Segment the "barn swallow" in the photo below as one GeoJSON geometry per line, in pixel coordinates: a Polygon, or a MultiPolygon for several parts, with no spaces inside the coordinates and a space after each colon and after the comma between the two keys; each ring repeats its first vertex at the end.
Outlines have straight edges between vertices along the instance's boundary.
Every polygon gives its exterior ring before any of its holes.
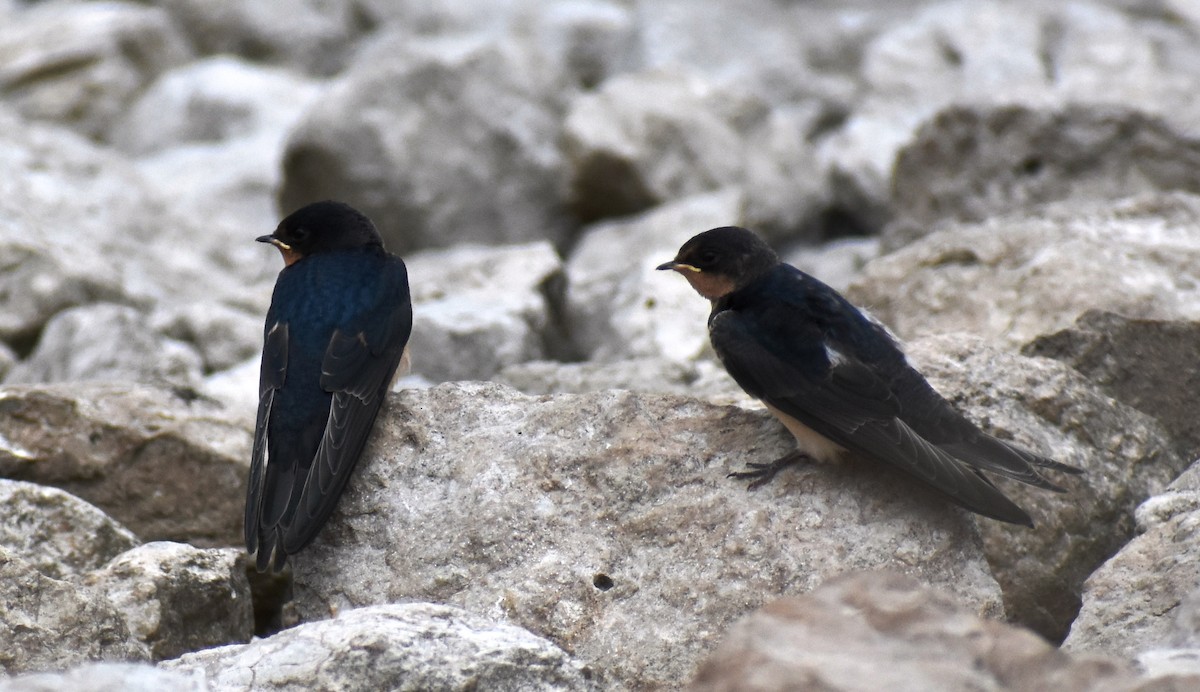
{"type": "Polygon", "coordinates": [[[846,451],[892,465],[916,477],[964,508],[1000,521],[1033,526],[1030,516],[1001,492],[983,471],[1056,492],[1065,490],[1042,476],[1040,469],[1077,474],[1082,470],[1035,454],[983,432],[952,407],[909,363],[891,333],[823,282],[781,261],[767,244],[745,228],[721,227],[698,234],[683,245],[674,259],[656,268],[678,272],[713,306],[708,321],[711,344],[729,374],[750,395],[762,401],[795,437],[798,449],[770,463],[751,463],[746,471],[731,473],[730,477],[751,479],[750,489],[770,481],[779,469],[803,459],[828,460],[846,451]]]}
{"type": "Polygon", "coordinates": [[[368,218],[346,204],[328,201],[308,205],[286,217],[272,234],[255,239],[275,246],[282,254],[285,265],[278,275],[265,324],[256,427],[246,501],[245,536],[247,551],[255,554],[258,571],[282,569],[288,555],[297,553],[315,537],[331,513],[360,456],[382,404],[396,374],[407,366],[407,343],[412,329],[412,310],[406,267],[401,259],[386,252],[379,233],[368,218]]]}

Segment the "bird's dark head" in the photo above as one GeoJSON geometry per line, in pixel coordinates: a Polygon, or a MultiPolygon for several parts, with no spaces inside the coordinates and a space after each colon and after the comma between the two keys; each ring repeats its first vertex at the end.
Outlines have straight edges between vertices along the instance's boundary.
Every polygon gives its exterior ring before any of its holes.
{"type": "Polygon", "coordinates": [[[322,201],[305,206],[285,217],[272,234],[259,237],[255,240],[274,245],[280,250],[288,266],[301,259],[313,254],[350,249],[373,245],[382,248],[382,239],[372,223],[366,216],[349,205],[334,201],[322,201]]]}
{"type": "Polygon", "coordinates": [[[742,287],[773,269],[778,263],[778,256],[764,241],[748,230],[740,227],[727,226],[708,230],[693,237],[681,247],[674,260],[658,266],[658,270],[674,270],[684,276],[700,295],[711,300],[716,300],[732,291],[742,287]]]}

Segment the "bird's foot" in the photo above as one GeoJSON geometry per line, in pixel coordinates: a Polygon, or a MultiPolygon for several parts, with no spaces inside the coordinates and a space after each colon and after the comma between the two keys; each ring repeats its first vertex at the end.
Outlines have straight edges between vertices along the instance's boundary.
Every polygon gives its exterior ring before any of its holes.
{"type": "Polygon", "coordinates": [[[771,462],[764,463],[758,462],[747,462],[748,469],[743,471],[730,472],[727,477],[741,480],[750,479],[747,490],[754,490],[770,482],[780,470],[786,467],[810,459],[808,455],[798,450],[796,450],[771,462]]]}

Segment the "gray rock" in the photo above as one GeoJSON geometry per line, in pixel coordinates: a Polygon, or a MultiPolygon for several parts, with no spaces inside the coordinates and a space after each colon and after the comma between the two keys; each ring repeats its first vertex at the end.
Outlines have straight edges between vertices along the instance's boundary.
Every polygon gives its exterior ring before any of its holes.
{"type": "Polygon", "coordinates": [[[707,359],[692,361],[678,361],[665,358],[637,358],[608,362],[565,363],[544,361],[525,363],[503,368],[493,380],[528,394],[584,393],[612,389],[651,393],[666,393],[696,397],[719,403],[749,402],[750,400],[717,362],[707,359]]]}
{"type": "Polygon", "coordinates": [[[282,145],[286,132],[320,93],[318,84],[281,69],[265,67],[224,55],[188,63],[163,74],[140,95],[115,129],[112,136],[114,146],[125,152],[140,156],[183,145],[221,142],[268,133],[282,145]]]}
{"type": "Polygon", "coordinates": [[[155,312],[149,318],[148,323],[154,332],[192,347],[201,357],[204,373],[228,369],[256,356],[262,348],[264,318],[259,315],[252,315],[245,311],[217,303],[204,305],[197,304],[172,306],[155,312]]]}
{"type": "Polygon", "coordinates": [[[0,672],[10,675],[18,673],[60,669],[88,661],[129,661],[148,660],[148,651],[129,632],[121,616],[103,596],[72,584],[48,577],[0,545],[0,601],[6,605],[0,612],[0,637],[6,644],[0,648],[0,672]]]}
{"type": "Polygon", "coordinates": [[[443,605],[412,603],[349,610],[330,620],[305,624],[246,645],[223,647],[186,655],[160,665],[170,671],[200,671],[212,691],[316,689],[464,690],[475,689],[514,692],[529,690],[592,690],[589,671],[551,643],[524,630],[443,605]]]}
{"type": "Polygon", "coordinates": [[[829,576],[856,569],[891,566],[942,585],[979,612],[999,614],[998,593],[980,551],[971,522],[961,512],[907,484],[897,493],[897,478],[872,466],[844,464],[803,468],[754,493],[724,475],[754,460],[772,460],[794,445],[790,435],[766,412],[718,406],[687,398],[614,391],[533,398],[493,384],[457,383],[393,394],[376,425],[375,436],[330,521],[313,544],[293,560],[297,615],[307,622],[347,608],[412,599],[444,602],[537,631],[589,663],[608,687],[679,686],[726,625],[774,595],[803,593],[829,576]]]}
{"type": "Polygon", "coordinates": [[[1081,106],[1042,110],[1021,106],[953,107],[941,112],[919,129],[914,139],[897,154],[890,200],[896,219],[885,231],[885,246],[897,248],[929,232],[940,221],[978,221],[1061,200],[1107,200],[1155,191],[1181,190],[1200,193],[1200,139],[1172,128],[1161,120],[1128,108],[1081,106]]]}
{"type": "Polygon", "coordinates": [[[772,0],[743,0],[737,4],[714,0],[641,0],[635,3],[643,60],[649,69],[666,69],[686,65],[717,84],[747,89],[775,104],[801,105],[812,110],[814,121],[828,117],[829,111],[845,109],[853,99],[855,83],[848,75],[856,69],[865,38],[874,35],[886,15],[910,13],[912,2],[876,3],[783,3],[772,0]],[[828,57],[833,52],[851,55],[839,60],[828,57]]]}
{"type": "Polygon", "coordinates": [[[132,307],[100,303],[63,310],[48,322],[32,354],[12,368],[5,379],[6,384],[101,380],[184,386],[199,384],[202,368],[201,357],[191,347],[181,342],[165,338],[151,329],[149,317],[132,307]]]}
{"type": "Polygon", "coordinates": [[[684,281],[655,270],[655,266],[673,258],[681,245],[694,234],[713,227],[740,223],[744,196],[736,189],[696,196],[660,207],[637,218],[599,223],[589,227],[567,261],[566,326],[576,350],[588,360],[607,361],[661,356],[680,361],[692,359],[709,347],[705,324],[710,307],[684,281]]]}
{"type": "Polygon", "coordinates": [[[0,391],[0,441],[0,476],[59,487],[97,506],[144,540],[180,540],[203,546],[240,544],[244,489],[252,436],[250,417],[230,419],[217,404],[196,398],[194,392],[154,388],[130,384],[81,382],[56,385],[9,386],[0,391]]]}
{"type": "Polygon", "coordinates": [[[567,0],[539,8],[534,18],[536,43],[551,63],[561,65],[566,73],[568,82],[584,89],[594,88],[612,76],[634,69],[641,63],[635,13],[627,6],[607,0],[567,0]]]}
{"type": "Polygon", "coordinates": [[[501,247],[466,246],[417,253],[406,258],[414,304],[413,333],[410,340],[412,371],[432,382],[468,379],[487,379],[507,365],[559,355],[548,351],[550,345],[563,339],[555,336],[556,326],[551,318],[549,295],[562,284],[562,262],[550,243],[543,242],[501,247]]]}
{"type": "Polygon", "coordinates": [[[906,575],[868,571],[828,581],[808,595],[774,601],[730,629],[720,647],[709,656],[688,689],[694,691],[741,690],[758,692],[792,689],[818,689],[831,692],[889,690],[1025,690],[1042,689],[1127,691],[1187,689],[1200,683],[1200,677],[1178,676],[1147,685],[1128,665],[1098,656],[1067,655],[1028,631],[1000,622],[983,619],[948,595],[906,575]]]}
{"type": "Polygon", "coordinates": [[[275,203],[282,180],[280,165],[288,132],[322,92],[317,83],[279,69],[250,63],[228,56],[219,56],[186,64],[163,75],[141,95],[118,125],[112,137],[120,149],[140,156],[135,165],[171,202],[173,211],[204,221],[206,236],[226,241],[210,243],[212,253],[225,267],[238,268],[262,264],[268,254],[253,246],[252,239],[273,229],[279,218],[275,203]]]}
{"type": "Polygon", "coordinates": [[[136,95],[161,72],[189,58],[189,49],[168,15],[160,9],[123,2],[39,4],[15,15],[0,28],[0,92],[28,118],[58,122],[94,139],[104,140],[114,121],[136,95]]]}
{"type": "Polygon", "coordinates": [[[1073,651],[1098,651],[1131,657],[1142,651],[1163,648],[1200,648],[1200,569],[1200,538],[1194,528],[1200,520],[1200,466],[1193,464],[1189,470],[1172,483],[1165,492],[1146,501],[1136,512],[1141,533],[1089,577],[1084,587],[1082,608],[1063,645],[1073,651]]]}
{"type": "MultiPolygon", "coordinates": [[[[0,546],[44,575],[54,579],[72,579],[100,567],[119,554],[136,546],[139,542],[132,533],[95,507],[61,490],[25,482],[0,479],[0,546]]],[[[32,454],[7,443],[3,453],[7,455],[32,454]]]]}
{"type": "MultiPolygon", "coordinates": [[[[260,295],[246,289],[266,265],[248,268],[238,264],[220,264],[213,257],[214,249],[227,245],[227,236],[220,228],[205,223],[205,218],[178,214],[147,179],[122,155],[96,146],[62,128],[27,122],[0,106],[0,168],[9,173],[0,179],[0,259],[12,269],[0,273],[0,337],[27,353],[43,326],[59,310],[91,302],[106,301],[140,306],[219,302],[248,306],[265,313],[270,284],[260,295]]],[[[254,250],[250,257],[279,262],[250,238],[244,244],[254,250]]]]}
{"type": "Polygon", "coordinates": [[[560,108],[555,102],[553,77],[530,53],[511,40],[479,38],[416,39],[393,35],[374,43],[307,115],[291,135],[283,163],[284,179],[279,206],[286,212],[317,199],[336,198],[356,206],[373,219],[393,253],[425,247],[443,247],[463,241],[490,244],[542,239],[563,242],[571,226],[563,205],[564,164],[558,148],[560,108]]]}
{"type": "Polygon", "coordinates": [[[888,200],[896,154],[924,121],[949,104],[1022,104],[1034,107],[1055,107],[1072,102],[1090,104],[1119,103],[1172,118],[1184,128],[1196,121],[1194,72],[1180,69],[1163,57],[1163,45],[1172,45],[1175,55],[1196,54],[1195,40],[1187,38],[1188,28],[1178,24],[1151,31],[1130,16],[1097,3],[1013,3],[994,0],[959,0],[928,5],[869,42],[860,63],[866,96],[841,129],[821,144],[821,157],[833,178],[841,209],[859,217],[866,228],[880,227],[889,217],[888,200]]]}
{"type": "Polygon", "coordinates": [[[259,401],[260,356],[256,355],[231,368],[213,373],[205,378],[199,389],[203,395],[221,403],[231,416],[241,418],[247,421],[254,419],[259,401]]]}
{"type": "Polygon", "coordinates": [[[16,355],[9,346],[0,341],[0,382],[4,379],[13,366],[18,360],[16,355]]]}
{"type": "Polygon", "coordinates": [[[1200,436],[1191,407],[1200,388],[1200,322],[1139,319],[1102,311],[1089,311],[1082,314],[1072,327],[1036,338],[1021,350],[1026,355],[1054,358],[1069,365],[1099,385],[1109,395],[1157,419],[1171,434],[1182,458],[1193,459],[1200,455],[1200,436]]]}
{"type": "Polygon", "coordinates": [[[1034,530],[982,519],[978,521],[992,573],[1003,588],[1006,612],[1010,620],[1031,628],[1053,641],[1060,641],[1077,612],[1084,580],[1134,534],[1133,510],[1146,498],[1160,491],[1186,467],[1187,460],[1177,455],[1165,430],[1148,416],[1115,401],[1067,365],[1047,359],[1027,358],[989,347],[982,341],[959,334],[916,341],[907,351],[915,367],[971,419],[1002,439],[1009,439],[1036,452],[1083,469],[1084,476],[1055,478],[1068,492],[1061,495],[1014,483],[1001,483],[1005,492],[1030,513],[1038,527],[1034,530]]]}
{"type": "Polygon", "coordinates": [[[846,294],[857,304],[871,306],[872,312],[904,339],[960,330],[1016,347],[1040,335],[1068,328],[1085,310],[1098,309],[1150,319],[1200,320],[1200,237],[1194,231],[1200,220],[1200,197],[1174,192],[1081,208],[1077,203],[1053,206],[1033,215],[991,219],[977,224],[953,225],[871,262],[864,269],[864,277],[846,294]]]}
{"type": "Polygon", "coordinates": [[[880,255],[880,240],[876,237],[868,238],[841,238],[820,245],[798,247],[781,253],[782,260],[817,278],[840,292],[844,292],[853,283],[861,278],[866,264],[880,255]]]}
{"type": "Polygon", "coordinates": [[[746,222],[771,235],[796,234],[819,210],[825,194],[821,179],[808,173],[815,167],[815,159],[804,137],[803,126],[783,111],[748,93],[716,86],[694,73],[664,70],[617,76],[601,85],[598,91],[576,97],[564,122],[563,147],[571,167],[571,202],[577,213],[586,220],[635,214],[665,202],[736,185],[744,189],[746,222]]]}
{"type": "Polygon", "coordinates": [[[1140,652],[1136,657],[1135,661],[1138,668],[1148,677],[1193,676],[1200,681],[1200,649],[1194,648],[1187,649],[1157,649],[1140,652]]]}
{"type": "Polygon", "coordinates": [[[131,634],[148,646],[153,660],[162,660],[209,647],[249,641],[254,633],[254,617],[249,584],[241,550],[202,550],[182,543],[154,542],[130,550],[115,558],[101,569],[89,573],[83,583],[108,597],[124,619],[131,634]]]}
{"type": "Polygon", "coordinates": [[[355,3],[344,0],[326,0],[316,3],[299,0],[154,0],[154,4],[164,7],[184,31],[197,52],[205,54],[233,54],[252,61],[277,63],[322,75],[331,75],[341,70],[347,62],[355,40],[371,28],[372,23],[355,3]]]}
{"type": "Polygon", "coordinates": [[[118,663],[97,663],[78,666],[62,672],[38,673],[17,676],[0,680],[0,692],[111,692],[116,689],[125,692],[209,692],[209,688],[200,676],[180,672],[163,670],[148,664],[118,663]]]}

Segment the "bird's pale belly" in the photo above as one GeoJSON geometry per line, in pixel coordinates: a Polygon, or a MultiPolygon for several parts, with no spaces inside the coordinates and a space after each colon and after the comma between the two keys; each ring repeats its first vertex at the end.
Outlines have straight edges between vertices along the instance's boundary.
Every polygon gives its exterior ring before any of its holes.
{"type": "Polygon", "coordinates": [[[834,461],[845,449],[784,412],[764,402],[767,409],[787,427],[797,441],[798,449],[813,459],[824,462],[834,461]]]}

